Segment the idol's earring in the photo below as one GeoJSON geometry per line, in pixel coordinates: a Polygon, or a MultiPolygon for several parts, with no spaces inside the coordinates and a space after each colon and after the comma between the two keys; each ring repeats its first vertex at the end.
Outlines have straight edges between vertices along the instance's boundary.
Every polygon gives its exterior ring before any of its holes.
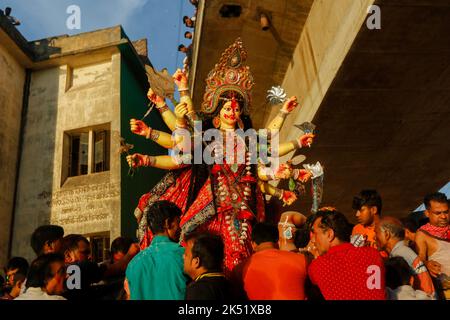
{"type": "Polygon", "coordinates": [[[242,130],[244,130],[244,124],[241,118],[239,118],[238,123],[237,121],[238,127],[242,130]]]}
{"type": "Polygon", "coordinates": [[[220,128],[220,118],[217,116],[213,118],[213,125],[216,129],[220,128]]]}

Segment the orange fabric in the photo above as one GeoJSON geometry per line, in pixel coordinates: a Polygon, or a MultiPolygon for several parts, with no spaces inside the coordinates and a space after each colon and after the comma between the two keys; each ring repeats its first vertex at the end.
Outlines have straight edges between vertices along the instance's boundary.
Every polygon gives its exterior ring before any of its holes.
{"type": "Polygon", "coordinates": [[[352,232],[352,236],[355,235],[360,234],[364,236],[365,238],[366,246],[377,248],[377,243],[376,245],[374,226],[370,226],[366,227],[365,226],[361,224],[356,224],[358,225],[355,225],[352,232]]]}
{"type": "MultiPolygon", "coordinates": [[[[370,226],[366,227],[365,226],[361,224],[356,224],[358,225],[355,225],[352,232],[352,236],[359,234],[364,236],[365,240],[365,246],[371,247],[376,249],[378,250],[379,249],[376,241],[375,228],[374,226],[370,226]]],[[[389,255],[384,251],[380,251],[380,255],[384,258],[388,258],[389,255]]]]}
{"type": "Polygon", "coordinates": [[[243,270],[243,278],[244,288],[250,300],[305,300],[304,286],[307,273],[307,264],[305,256],[301,254],[275,249],[268,249],[256,253],[251,256],[245,264],[243,270]]]}

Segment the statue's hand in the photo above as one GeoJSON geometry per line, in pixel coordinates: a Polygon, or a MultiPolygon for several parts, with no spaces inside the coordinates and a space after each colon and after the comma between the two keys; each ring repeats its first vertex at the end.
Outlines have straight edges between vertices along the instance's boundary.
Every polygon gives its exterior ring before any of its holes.
{"type": "Polygon", "coordinates": [[[299,181],[303,183],[306,183],[312,176],[311,172],[307,170],[303,169],[299,169],[299,173],[297,179],[299,181]]]}
{"type": "Polygon", "coordinates": [[[275,178],[278,179],[288,179],[291,177],[293,169],[291,165],[287,163],[283,163],[285,164],[282,164],[276,169],[275,174],[275,178]]]}
{"type": "Polygon", "coordinates": [[[297,197],[295,193],[290,191],[284,190],[283,189],[282,199],[281,199],[283,202],[284,203],[283,206],[288,206],[290,205],[297,200],[297,197]]]}
{"type": "Polygon", "coordinates": [[[291,113],[298,105],[297,98],[298,97],[294,96],[285,102],[281,110],[285,113],[291,113]]]}
{"type": "Polygon", "coordinates": [[[137,153],[136,154],[128,155],[126,159],[127,159],[128,165],[132,168],[136,168],[140,167],[145,166],[146,158],[147,157],[141,154],[137,153]]]}
{"type": "Polygon", "coordinates": [[[181,69],[177,69],[173,76],[174,81],[177,86],[179,91],[186,90],[188,89],[188,80],[186,75],[181,69]]]}
{"type": "Polygon", "coordinates": [[[301,145],[302,149],[304,147],[310,147],[313,142],[313,140],[315,137],[315,135],[311,133],[309,133],[304,135],[299,138],[298,139],[298,144],[301,145]]]}
{"type": "Polygon", "coordinates": [[[178,120],[183,120],[186,115],[187,115],[188,111],[188,105],[185,103],[179,103],[175,108],[175,114],[178,120]]]}
{"type": "Polygon", "coordinates": [[[150,128],[142,121],[134,119],[132,119],[130,120],[130,124],[131,132],[133,132],[135,134],[146,137],[148,135],[150,128]]]}
{"type": "Polygon", "coordinates": [[[165,100],[164,98],[159,96],[150,88],[147,94],[148,99],[153,103],[157,105],[159,107],[161,107],[165,105],[165,100]]]}

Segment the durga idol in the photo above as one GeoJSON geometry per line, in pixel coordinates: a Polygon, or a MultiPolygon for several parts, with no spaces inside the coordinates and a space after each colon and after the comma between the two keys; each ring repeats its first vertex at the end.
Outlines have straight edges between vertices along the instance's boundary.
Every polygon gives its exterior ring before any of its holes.
{"type": "MultiPolygon", "coordinates": [[[[153,156],[136,153],[126,157],[130,167],[151,167],[169,170],[160,182],[149,192],[141,197],[135,213],[139,226],[139,234],[142,248],[148,247],[153,236],[147,227],[146,215],[148,209],[156,200],[168,200],[180,207],[183,213],[180,223],[182,236],[194,232],[207,232],[220,235],[225,245],[224,267],[226,274],[251,254],[251,233],[254,222],[265,220],[264,193],[280,199],[286,206],[291,204],[298,198],[294,192],[277,188],[269,184],[269,180],[294,179],[305,183],[311,176],[311,172],[301,169],[294,169],[289,165],[283,164],[270,175],[261,163],[250,161],[255,157],[250,140],[238,139],[232,134],[239,129],[246,130],[253,128],[250,117],[251,92],[254,82],[248,66],[244,65],[247,55],[239,38],[222,54],[220,61],[208,75],[204,97],[200,112],[196,112],[189,94],[187,77],[180,69],[172,76],[180,94],[180,101],[173,113],[167,106],[163,98],[156,95],[151,88],[148,97],[157,107],[164,121],[174,134],[154,130],[141,121],[133,119],[130,122],[132,132],[145,137],[171,150],[181,143],[182,138],[176,134],[180,129],[193,131],[194,123],[201,121],[203,130],[217,129],[223,137],[208,144],[233,140],[231,152],[245,156],[243,162],[228,160],[229,148],[215,148],[215,158],[222,158],[212,163],[186,164],[184,157],[195,154],[196,144],[182,156],[166,155],[153,156]]],[[[268,125],[268,130],[280,130],[287,115],[293,111],[298,105],[296,97],[292,97],[284,103],[278,114],[268,125]]],[[[280,157],[299,148],[310,146],[313,141],[314,135],[310,133],[300,136],[297,140],[279,144],[278,151],[280,157]]]]}

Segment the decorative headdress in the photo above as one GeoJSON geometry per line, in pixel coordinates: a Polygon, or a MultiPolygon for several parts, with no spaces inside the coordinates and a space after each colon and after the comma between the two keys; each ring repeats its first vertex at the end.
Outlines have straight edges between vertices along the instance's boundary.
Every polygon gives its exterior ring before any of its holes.
{"type": "Polygon", "coordinates": [[[237,38],[235,42],[229,47],[223,53],[219,62],[212,71],[210,71],[206,80],[206,86],[203,103],[202,102],[201,111],[207,116],[212,116],[215,112],[222,94],[227,91],[233,91],[238,93],[244,98],[244,105],[242,107],[244,114],[249,114],[249,108],[251,100],[250,92],[254,84],[253,78],[248,66],[244,66],[244,63],[247,57],[247,53],[244,48],[241,39],[237,38]]]}

